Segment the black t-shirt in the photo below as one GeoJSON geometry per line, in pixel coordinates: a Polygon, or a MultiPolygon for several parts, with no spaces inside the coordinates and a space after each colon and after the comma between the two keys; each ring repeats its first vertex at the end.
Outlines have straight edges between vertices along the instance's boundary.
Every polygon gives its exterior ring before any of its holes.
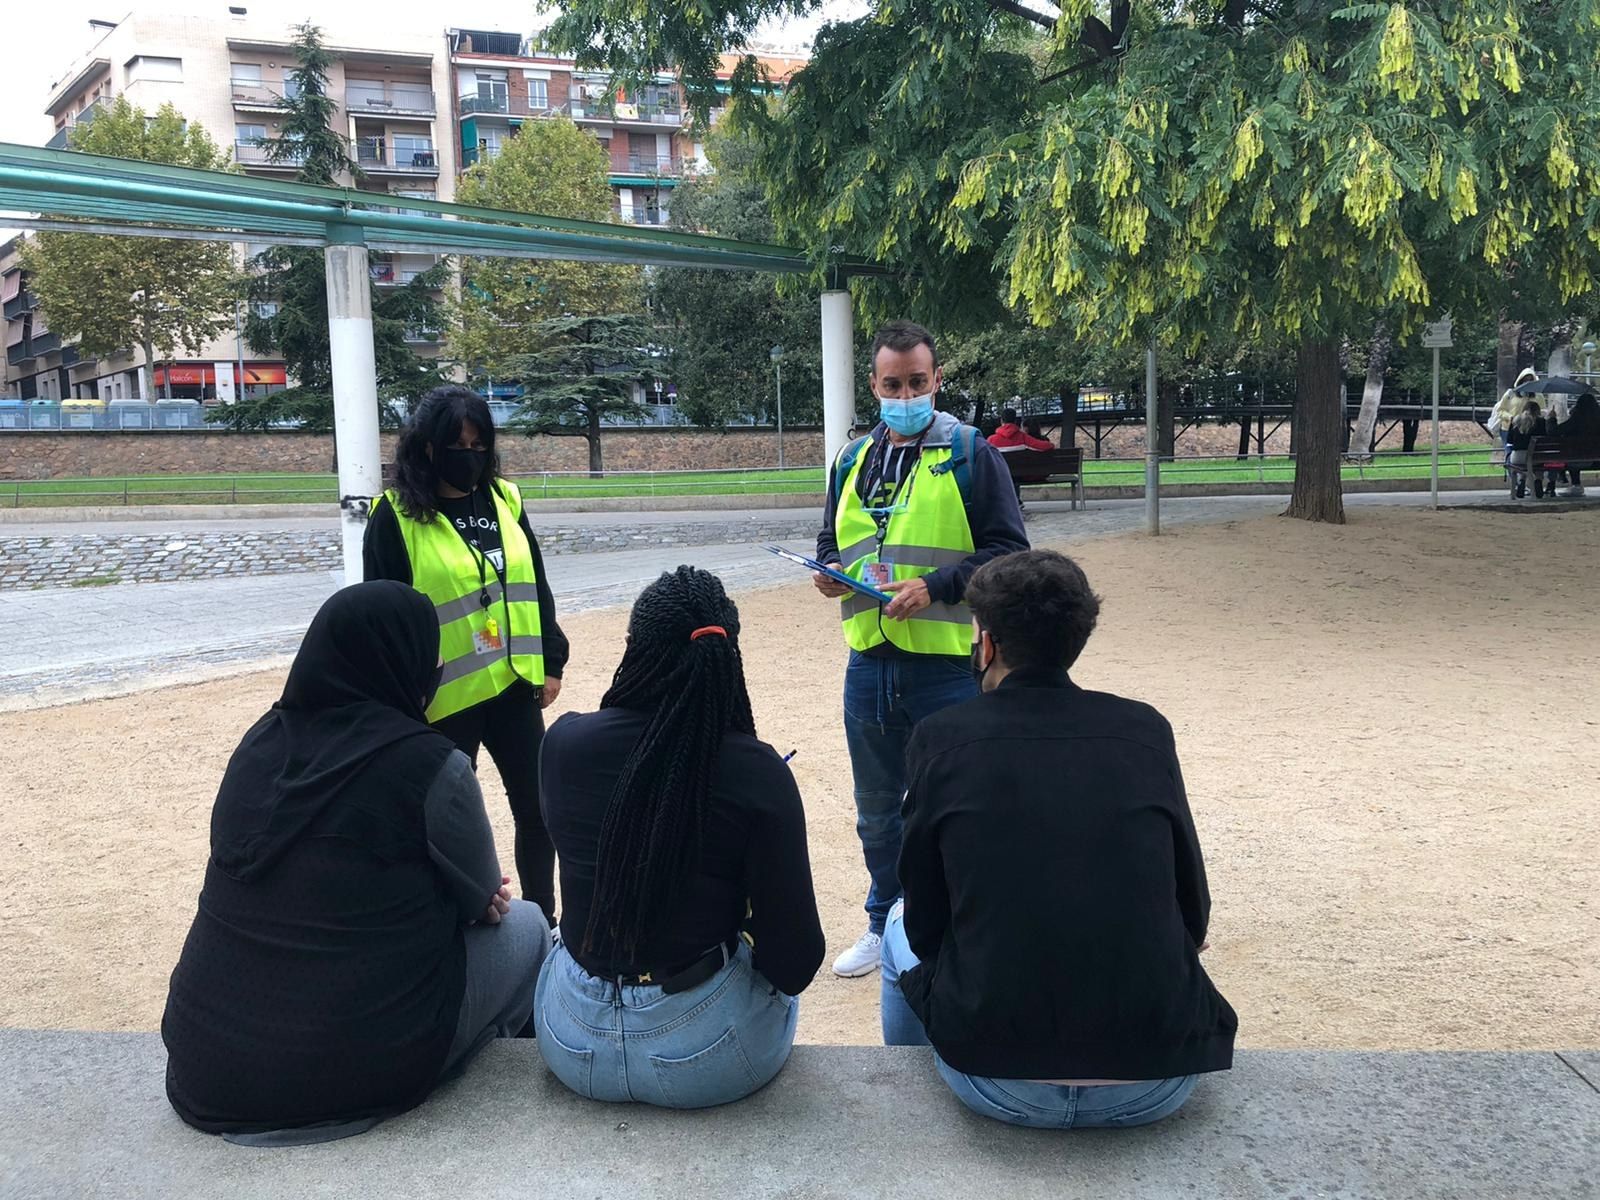
{"type": "Polygon", "coordinates": [[[590,714],[565,714],[546,731],[541,758],[541,809],[559,857],[563,940],[590,974],[609,977],[680,969],[745,927],[751,933],[755,967],[780,991],[795,996],[813,980],[825,950],[812,883],[802,802],[791,773],[771,746],[747,735],[732,732],[724,738],[705,821],[700,864],[684,882],[671,915],[640,947],[635,961],[624,961],[611,945],[597,944],[592,954],[580,951],[592,905],[601,825],[624,763],[649,721],[645,712],[612,707],[590,714]]]}
{"type": "Polygon", "coordinates": [[[466,496],[458,498],[438,498],[438,513],[452,523],[466,543],[485,557],[495,572],[503,578],[505,567],[503,543],[496,512],[480,493],[476,491],[466,496]]]}

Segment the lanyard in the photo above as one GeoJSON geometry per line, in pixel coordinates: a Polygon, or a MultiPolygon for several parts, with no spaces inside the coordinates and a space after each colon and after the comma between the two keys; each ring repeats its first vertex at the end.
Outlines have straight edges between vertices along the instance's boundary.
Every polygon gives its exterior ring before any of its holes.
{"type": "Polygon", "coordinates": [[[895,479],[885,505],[875,507],[864,505],[864,511],[875,520],[877,545],[880,550],[885,540],[890,518],[896,513],[906,511],[909,507],[920,463],[920,453],[928,431],[925,429],[915,442],[903,447],[892,447],[887,435],[880,445],[868,478],[868,496],[873,495],[882,490],[885,484],[884,475],[891,453],[899,451],[901,468],[895,479]],[[909,473],[905,468],[909,462],[909,473]]]}

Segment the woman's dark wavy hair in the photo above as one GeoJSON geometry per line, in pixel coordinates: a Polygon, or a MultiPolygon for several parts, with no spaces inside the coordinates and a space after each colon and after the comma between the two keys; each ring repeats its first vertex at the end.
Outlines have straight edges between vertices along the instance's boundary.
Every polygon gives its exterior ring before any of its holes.
{"type": "Polygon", "coordinates": [[[479,487],[487,490],[499,473],[499,460],[495,450],[495,431],[492,416],[483,397],[461,385],[446,385],[428,391],[401,430],[397,444],[395,486],[400,502],[400,507],[407,517],[425,523],[432,521],[437,513],[436,487],[439,476],[427,449],[431,446],[435,455],[454,444],[465,421],[478,427],[490,457],[489,467],[479,487]]]}
{"type": "Polygon", "coordinates": [[[597,941],[626,958],[632,956],[660,919],[669,915],[685,878],[698,862],[710,794],[716,778],[722,741],[728,732],[756,733],[739,651],[739,614],[716,575],[682,565],[643,590],[632,611],[624,655],[600,707],[623,707],[648,714],[646,727],[624,763],[602,821],[591,910],[581,949],[593,953],[597,941]],[[727,634],[690,635],[705,626],[720,626],[727,634]]]}

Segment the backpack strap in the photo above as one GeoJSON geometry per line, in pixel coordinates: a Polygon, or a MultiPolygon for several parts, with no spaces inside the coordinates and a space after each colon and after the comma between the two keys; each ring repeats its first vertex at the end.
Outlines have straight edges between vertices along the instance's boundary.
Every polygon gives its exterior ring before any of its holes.
{"type": "Polygon", "coordinates": [[[955,459],[959,460],[953,471],[964,507],[970,508],[972,488],[971,471],[976,453],[976,441],[979,431],[971,425],[961,424],[957,428],[952,439],[952,452],[955,459]]]}
{"type": "Polygon", "coordinates": [[[833,499],[835,509],[837,509],[845,482],[864,448],[871,444],[871,435],[867,434],[853,440],[844,446],[837,457],[834,470],[833,499]]]}

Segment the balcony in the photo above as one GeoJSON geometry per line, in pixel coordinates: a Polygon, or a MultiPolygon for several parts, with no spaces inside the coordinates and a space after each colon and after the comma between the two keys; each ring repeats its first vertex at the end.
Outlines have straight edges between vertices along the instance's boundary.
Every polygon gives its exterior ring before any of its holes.
{"type": "Polygon", "coordinates": [[[402,144],[390,146],[385,138],[366,137],[356,139],[357,160],[363,171],[374,175],[391,174],[425,176],[438,176],[439,172],[437,151],[430,146],[425,147],[402,144]]]}
{"type": "Polygon", "coordinates": [[[547,116],[554,111],[543,105],[531,106],[527,96],[511,96],[507,94],[487,95],[480,93],[459,96],[461,116],[547,116]]]}
{"type": "Polygon", "coordinates": [[[100,96],[87,105],[62,128],[56,131],[44,146],[49,149],[69,149],[69,133],[75,126],[91,124],[101,112],[110,106],[110,97],[100,96]]]}
{"type": "Polygon", "coordinates": [[[395,115],[431,117],[436,114],[435,94],[424,85],[391,84],[378,81],[348,81],[345,96],[345,107],[352,115],[395,115]]]}
{"type": "Polygon", "coordinates": [[[666,177],[677,177],[683,173],[683,160],[678,156],[663,156],[636,154],[629,154],[625,163],[613,162],[611,171],[616,174],[640,175],[666,177]]]}
{"type": "Polygon", "coordinates": [[[626,103],[575,99],[558,111],[564,112],[576,122],[582,122],[626,125],[681,127],[685,119],[683,109],[674,102],[660,101],[648,103],[626,103]]]}
{"type": "Polygon", "coordinates": [[[3,314],[4,318],[8,320],[16,319],[36,308],[36,303],[30,292],[22,290],[15,296],[4,303],[3,314]]]}
{"type": "Polygon", "coordinates": [[[304,152],[291,153],[286,156],[281,156],[275,161],[269,157],[269,148],[242,141],[235,141],[235,160],[242,165],[266,169],[295,171],[304,163],[304,152]]]}
{"type": "Polygon", "coordinates": [[[298,87],[291,78],[286,77],[278,81],[235,79],[231,80],[233,106],[238,109],[273,111],[283,109],[286,101],[298,97],[298,87]]]}
{"type": "Polygon", "coordinates": [[[422,345],[435,345],[441,340],[441,330],[407,326],[404,332],[404,338],[407,344],[422,345]]]}
{"type": "Polygon", "coordinates": [[[412,264],[399,265],[390,260],[380,259],[369,262],[369,277],[375,285],[389,287],[406,286],[424,275],[437,264],[439,258],[435,257],[427,266],[419,266],[412,264]]]}
{"type": "Polygon", "coordinates": [[[613,213],[621,223],[648,226],[667,226],[670,222],[670,214],[658,209],[623,209],[617,204],[613,209],[613,213]]]}

